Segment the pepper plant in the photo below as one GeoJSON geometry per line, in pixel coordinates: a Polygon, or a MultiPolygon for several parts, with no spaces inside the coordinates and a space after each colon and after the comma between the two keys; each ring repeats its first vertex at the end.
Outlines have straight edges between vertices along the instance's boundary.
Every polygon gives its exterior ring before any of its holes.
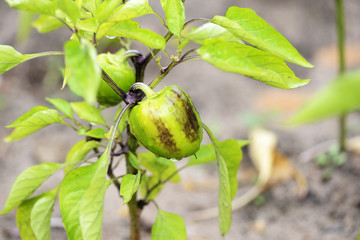
{"type": "Polygon", "coordinates": [[[180,181],[179,171],[194,165],[217,161],[219,177],[219,229],[223,236],[229,231],[231,223],[231,201],[235,196],[237,188],[236,174],[242,157],[241,147],[247,142],[233,139],[218,141],[201,119],[189,96],[179,86],[169,86],[157,92],[151,90],[162,81],[174,67],[186,61],[201,59],[226,72],[238,73],[278,88],[290,89],[306,85],[310,80],[299,79],[284,61],[307,67],[312,67],[285,38],[252,10],[235,6],[229,8],[224,16],[217,15],[210,19],[199,18],[186,20],[185,15],[184,0],[159,0],[164,13],[156,13],[146,0],[6,0],[10,7],[39,15],[32,25],[41,33],[46,33],[62,27],[68,28],[72,35],[64,44],[64,51],[23,54],[6,45],[0,45],[0,75],[19,64],[36,57],[58,55],[66,60],[63,72],[63,88],[69,87],[71,91],[83,98],[81,102],[69,102],[63,99],[46,98],[53,107],[36,106],[6,127],[15,129],[5,138],[6,142],[17,141],[51,124],[64,124],[85,138],[70,148],[64,163],[42,163],[24,170],[16,179],[1,214],[6,214],[17,207],[17,223],[22,239],[50,239],[50,220],[54,202],[58,197],[62,218],[68,239],[101,239],[104,199],[105,192],[111,184],[116,187],[124,203],[128,205],[131,219],[130,230],[130,240],[140,240],[140,215],[143,208],[151,202],[158,207],[158,215],[152,228],[152,239],[186,239],[186,229],[184,221],[180,216],[167,212],[157,205],[155,199],[165,183],[180,181]],[[164,37],[148,29],[141,28],[136,19],[149,13],[159,18],[154,24],[161,25],[167,32],[164,37]],[[32,197],[35,190],[56,171],[64,171],[64,179],[51,190],[32,197]],[[116,52],[100,52],[103,38],[110,38],[116,41],[116,52]],[[152,60],[159,66],[159,74],[153,79],[148,79],[144,72],[152,60]],[[116,106],[113,122],[106,122],[102,115],[102,109],[116,106]],[[126,161],[126,174],[119,176],[114,171],[120,161],[126,161]],[[203,128],[213,144],[200,146],[203,136],[203,128]],[[146,53],[134,48],[132,43],[137,41],[146,46],[146,53]],[[175,161],[188,161],[183,167],[177,169],[175,161]],[[176,46],[168,44],[170,39],[175,39],[176,46]],[[160,53],[166,57],[166,61],[158,57],[160,53]]]}

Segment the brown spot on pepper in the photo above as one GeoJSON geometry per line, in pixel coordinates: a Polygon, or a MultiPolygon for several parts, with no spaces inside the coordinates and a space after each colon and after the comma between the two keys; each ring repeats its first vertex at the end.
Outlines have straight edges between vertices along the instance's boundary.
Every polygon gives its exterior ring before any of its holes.
{"type": "MultiPolygon", "coordinates": [[[[185,116],[184,114],[174,113],[177,114],[176,119],[183,125],[183,129],[187,138],[192,142],[196,141],[199,137],[199,131],[200,125],[199,125],[196,113],[196,109],[195,109],[190,101],[191,101],[180,89],[176,88],[172,88],[172,93],[174,93],[178,99],[177,101],[181,101],[182,110],[185,110],[185,116]]],[[[175,106],[174,102],[172,98],[168,97],[169,102],[170,102],[175,106]]]]}
{"type": "Polygon", "coordinates": [[[173,140],[173,136],[162,120],[158,117],[156,115],[151,109],[150,112],[150,113],[152,120],[156,127],[158,131],[158,136],[161,142],[166,149],[168,149],[169,152],[174,153],[178,152],[179,150],[176,145],[176,143],[174,139],[173,140]]]}

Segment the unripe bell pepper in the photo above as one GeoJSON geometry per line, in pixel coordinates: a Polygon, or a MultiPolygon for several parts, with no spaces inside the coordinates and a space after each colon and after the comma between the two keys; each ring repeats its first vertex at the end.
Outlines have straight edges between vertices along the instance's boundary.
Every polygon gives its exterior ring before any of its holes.
{"type": "Polygon", "coordinates": [[[146,97],[131,109],[129,115],[129,123],[131,132],[144,147],[158,156],[173,159],[180,159],[195,154],[199,149],[202,139],[202,125],[200,117],[188,95],[180,88],[174,85],[166,87],[156,93],[148,86],[142,83],[135,83],[131,89],[139,89],[143,91],[146,97]]]}
{"type": "MultiPolygon", "coordinates": [[[[135,82],[136,78],[135,73],[131,66],[128,63],[126,59],[125,60],[121,54],[125,51],[120,51],[119,53],[113,54],[107,53],[98,55],[97,59],[100,66],[110,77],[124,92],[128,92],[130,88],[135,82]]],[[[97,94],[97,100],[101,105],[108,106],[112,106],[116,105],[121,102],[121,98],[105,81],[101,81],[99,87],[97,94]]]]}

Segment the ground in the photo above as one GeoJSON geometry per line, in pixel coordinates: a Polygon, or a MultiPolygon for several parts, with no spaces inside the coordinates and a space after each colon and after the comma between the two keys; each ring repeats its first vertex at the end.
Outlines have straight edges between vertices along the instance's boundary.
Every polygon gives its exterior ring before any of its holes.
{"type": "MultiPolygon", "coordinates": [[[[293,128],[284,127],[284,121],[296,111],[310,95],[331,81],[337,72],[334,2],[325,0],[311,1],[281,0],[207,1],[208,6],[203,8],[204,2],[200,0],[190,0],[185,2],[188,8],[187,19],[200,16],[210,18],[216,14],[222,15],[230,5],[252,8],[293,43],[306,58],[315,65],[315,69],[305,69],[290,65],[301,78],[313,79],[307,86],[291,91],[275,89],[253,80],[233,74],[224,73],[201,61],[188,62],[176,68],[167,76],[164,85],[177,84],[187,91],[202,117],[220,140],[229,138],[247,139],[250,127],[255,121],[261,121],[266,128],[277,134],[279,143],[278,147],[306,177],[309,189],[307,196],[301,199],[296,195],[296,183],[290,180],[273,186],[262,194],[262,204],[251,203],[233,213],[232,227],[226,239],[230,240],[241,239],[255,240],[260,239],[279,240],[296,239],[319,240],[356,239],[360,224],[360,156],[353,152],[348,152],[346,164],[334,170],[330,180],[323,181],[323,169],[314,162],[314,157],[327,150],[336,143],[338,132],[336,119],[331,119],[314,124],[293,128]]],[[[59,92],[58,60],[36,59],[17,67],[0,77],[0,139],[11,132],[4,127],[35,105],[48,105],[44,97],[63,97],[70,100],[77,99],[67,91],[59,92]],[[48,64],[56,70],[47,72],[48,64]]],[[[181,215],[186,221],[188,240],[216,240],[221,238],[216,219],[194,221],[191,217],[196,211],[217,205],[217,183],[215,164],[187,169],[181,172],[182,182],[166,186],[158,199],[159,206],[164,210],[181,215]]],[[[70,147],[80,139],[72,131],[60,126],[52,126],[23,140],[12,143],[0,143],[0,207],[4,205],[12,184],[19,173],[30,166],[42,162],[63,162],[70,147]]],[[[128,239],[129,223],[126,210],[113,186],[106,195],[103,232],[103,240],[128,239]]],[[[360,23],[359,18],[360,2],[356,0],[345,1],[347,30],[347,68],[353,68],[360,65],[360,23]]],[[[50,50],[61,50],[62,42],[70,36],[65,30],[46,36],[33,32],[25,46],[18,42],[16,49],[28,53],[50,50]]],[[[5,2],[0,2],[0,44],[15,44],[16,22],[16,11],[9,9],[5,2]]],[[[249,174],[253,170],[247,151],[244,147],[244,159],[238,174],[239,184],[237,198],[249,189],[253,183],[254,175],[249,174]]],[[[0,218],[0,240],[19,240],[16,228],[15,210],[0,218]]],[[[156,207],[148,205],[142,215],[143,239],[150,239],[150,230],[156,216],[156,207]]],[[[53,222],[53,240],[67,239],[62,227],[59,210],[55,208],[53,222]]],[[[359,113],[352,113],[348,121],[350,138],[360,134],[359,113]]],[[[48,189],[63,176],[59,174],[51,178],[38,190],[48,189]]],[[[147,73],[145,81],[150,81],[157,71],[154,64],[147,73]]],[[[142,26],[149,26],[152,21],[143,21],[142,26]]],[[[110,120],[113,116],[113,110],[106,113],[110,120]]],[[[182,166],[186,160],[177,163],[182,166]]]]}

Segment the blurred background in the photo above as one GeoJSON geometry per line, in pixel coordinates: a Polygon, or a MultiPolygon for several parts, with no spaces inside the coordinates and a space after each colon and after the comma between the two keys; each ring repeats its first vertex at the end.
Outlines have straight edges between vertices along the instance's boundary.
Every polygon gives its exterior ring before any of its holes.
{"type": "MultiPolygon", "coordinates": [[[[231,73],[225,73],[202,61],[189,61],[175,68],[166,78],[160,86],[174,84],[181,86],[191,97],[203,120],[214,132],[220,141],[228,138],[249,139],[249,130],[259,123],[278,137],[278,149],[306,177],[308,194],[300,199],[297,194],[297,183],[290,178],[271,186],[250,204],[234,212],[232,228],[225,239],[275,239],[310,239],[356,239],[360,224],[360,158],[354,153],[343,166],[333,171],[325,182],[323,169],[313,160],[336,143],[338,132],[336,118],[290,129],[284,125],[285,120],[292,116],[312,94],[333,80],[338,71],[335,18],[335,1],[323,0],[237,0],[215,1],[187,0],[185,4],[187,20],[200,17],[211,18],[215,15],[224,15],[228,7],[235,5],[240,7],[251,8],[288,39],[315,68],[307,69],[290,64],[296,75],[303,79],[312,78],[311,83],[294,91],[276,89],[251,79],[231,73]]],[[[4,127],[36,105],[49,106],[44,97],[61,97],[73,102],[80,99],[66,89],[60,91],[62,80],[60,69],[64,65],[62,57],[45,57],[29,61],[0,76],[0,138],[7,136],[11,130],[4,127]]],[[[163,210],[176,213],[185,218],[189,240],[211,240],[222,239],[215,218],[196,222],[191,217],[191,212],[217,206],[217,190],[216,165],[209,165],[186,169],[181,174],[183,181],[177,184],[167,185],[157,200],[163,210]]],[[[6,198],[17,175],[29,166],[42,162],[63,162],[71,146],[81,138],[63,126],[52,126],[18,142],[0,144],[0,208],[5,205],[6,198]]],[[[31,16],[22,15],[0,0],[0,44],[11,45],[24,54],[53,50],[62,51],[63,44],[70,36],[70,32],[64,28],[42,36],[33,29],[28,32],[20,29],[31,22],[31,16]]],[[[128,239],[128,225],[127,212],[114,188],[110,187],[106,197],[104,218],[103,239],[128,239]]],[[[360,68],[360,0],[345,0],[346,24],[346,60],[348,69],[360,68]]],[[[245,148],[243,161],[239,174],[239,196],[248,190],[256,176],[245,148]]],[[[20,239],[16,229],[15,211],[0,217],[0,240],[20,239]]],[[[150,239],[150,230],[156,216],[156,209],[149,205],[143,213],[143,239],[150,239]]],[[[55,206],[53,222],[53,240],[66,239],[66,234],[62,228],[59,210],[55,206]]],[[[348,120],[349,136],[360,135],[359,113],[352,113],[348,120]]],[[[159,21],[154,17],[143,17],[139,20],[142,26],[163,34],[163,29],[154,27],[159,21]]],[[[157,73],[157,66],[153,63],[146,74],[145,82],[149,83],[157,73]]],[[[61,179],[61,175],[54,175],[41,189],[45,189],[61,179]]],[[[161,13],[158,1],[149,0],[155,11],[161,13]]],[[[112,119],[116,108],[105,113],[112,119]]]]}

